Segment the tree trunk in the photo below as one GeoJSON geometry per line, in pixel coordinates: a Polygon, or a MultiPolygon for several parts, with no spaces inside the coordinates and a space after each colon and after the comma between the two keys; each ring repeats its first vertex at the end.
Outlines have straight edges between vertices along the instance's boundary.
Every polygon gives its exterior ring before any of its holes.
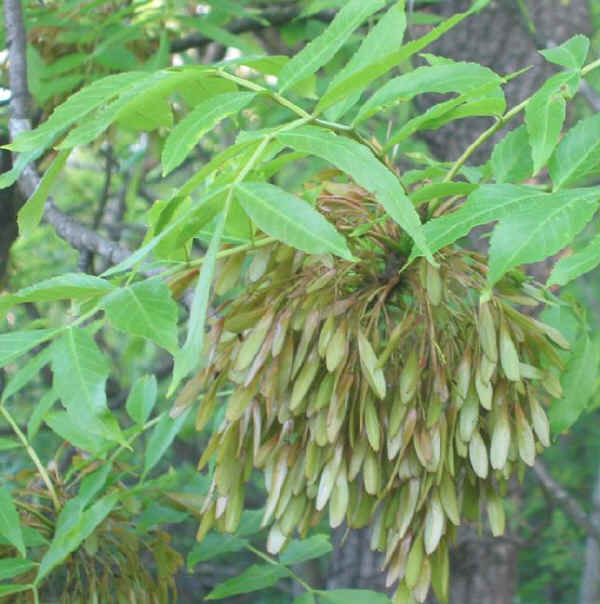
{"type": "MultiPolygon", "coordinates": [[[[590,535],[587,539],[585,559],[585,564],[581,579],[579,604],[597,604],[600,600],[600,544],[597,539],[590,535]]],[[[592,502],[593,507],[590,517],[590,521],[597,526],[600,526],[600,470],[599,470],[593,495],[592,502]]]]}

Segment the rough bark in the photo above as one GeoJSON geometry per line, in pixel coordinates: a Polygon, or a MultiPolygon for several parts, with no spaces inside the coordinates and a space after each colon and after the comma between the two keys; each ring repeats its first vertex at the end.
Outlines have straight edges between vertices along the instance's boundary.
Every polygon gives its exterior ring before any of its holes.
{"type": "MultiPolygon", "coordinates": [[[[561,0],[527,0],[526,4],[535,25],[535,34],[528,29],[526,19],[515,0],[494,0],[481,12],[465,20],[428,48],[428,52],[463,61],[475,61],[487,66],[502,75],[509,74],[531,65],[533,68],[508,83],[505,88],[509,108],[528,97],[551,75],[557,71],[558,67],[546,62],[537,50],[560,44],[573,35],[580,33],[589,33],[590,24],[587,0],[572,0],[567,3],[561,0]]],[[[444,160],[456,159],[477,136],[491,124],[488,118],[470,118],[457,121],[437,131],[423,133],[423,137],[428,143],[436,156],[444,160]]],[[[471,5],[471,0],[447,0],[439,4],[443,17],[465,10],[471,5]]],[[[486,160],[493,145],[504,133],[500,132],[491,140],[480,148],[471,159],[474,164],[486,160]]],[[[432,100],[420,100],[420,109],[433,104],[432,100]]],[[[420,35],[416,30],[413,35],[420,35]]]]}
{"type": "MultiPolygon", "coordinates": [[[[581,579],[580,588],[579,604],[597,604],[600,600],[600,540],[592,534],[588,533],[585,557],[585,564],[581,579]]],[[[589,522],[595,527],[596,531],[600,530],[600,470],[598,474],[592,500],[593,509],[589,518],[589,522]]]]}

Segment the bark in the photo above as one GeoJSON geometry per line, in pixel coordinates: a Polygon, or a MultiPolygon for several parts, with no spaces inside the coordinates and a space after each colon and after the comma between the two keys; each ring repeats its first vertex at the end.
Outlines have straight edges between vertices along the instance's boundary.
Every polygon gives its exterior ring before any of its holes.
{"type": "MultiPolygon", "coordinates": [[[[597,604],[600,600],[600,540],[592,534],[588,533],[585,557],[585,564],[581,579],[580,590],[579,604],[597,604]]],[[[598,474],[592,500],[593,509],[589,518],[589,522],[593,525],[596,531],[600,531],[600,470],[598,474]]]]}
{"type": "MultiPolygon", "coordinates": [[[[516,0],[497,0],[492,2],[480,13],[470,17],[451,30],[438,41],[425,50],[429,52],[462,61],[475,61],[489,67],[501,75],[509,74],[528,66],[533,68],[509,82],[504,88],[510,108],[532,94],[549,76],[558,71],[558,67],[545,61],[538,51],[561,43],[575,34],[590,32],[590,21],[587,0],[572,0],[567,3],[561,0],[527,0],[526,4],[535,27],[535,33],[528,28],[526,17],[518,7],[516,0]]],[[[456,159],[476,137],[492,123],[489,118],[470,118],[457,121],[437,131],[423,133],[423,138],[427,141],[435,155],[441,159],[448,160],[456,159]]],[[[471,4],[470,0],[447,0],[439,5],[444,17],[466,10],[471,4]]],[[[471,157],[472,164],[486,161],[493,144],[504,135],[502,130],[471,157]]],[[[421,110],[434,103],[432,99],[422,99],[417,101],[421,110]]],[[[415,37],[421,33],[416,30],[411,33],[415,37]]]]}

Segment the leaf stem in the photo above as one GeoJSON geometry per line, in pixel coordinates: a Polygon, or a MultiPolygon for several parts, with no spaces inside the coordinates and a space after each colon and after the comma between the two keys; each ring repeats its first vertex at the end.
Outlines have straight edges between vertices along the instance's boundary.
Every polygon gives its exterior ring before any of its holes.
{"type": "Polygon", "coordinates": [[[315,589],[311,587],[311,586],[288,567],[282,564],[270,556],[261,551],[249,544],[246,544],[245,547],[250,551],[256,555],[270,564],[286,568],[292,578],[302,586],[307,592],[315,593],[315,589]]]}
{"type": "Polygon", "coordinates": [[[303,118],[309,118],[311,117],[309,113],[300,107],[278,93],[248,80],[238,77],[223,70],[217,70],[217,75],[225,79],[232,81],[241,86],[247,89],[266,94],[268,95],[281,105],[289,109],[293,112],[303,118]]]}
{"type": "MultiPolygon", "coordinates": [[[[454,163],[442,182],[447,182],[451,181],[475,150],[509,122],[514,117],[526,108],[535,93],[534,93],[500,117],[496,121],[493,125],[482,133],[465,151],[454,163]]],[[[581,76],[583,77],[600,66],[600,59],[597,59],[581,69],[581,76]]]]}
{"type": "Polygon", "coordinates": [[[4,405],[0,405],[0,411],[23,444],[27,452],[37,469],[49,492],[53,502],[55,510],[59,510],[61,505],[53,485],[48,474],[36,452],[31,446],[28,440],[4,405]]]}

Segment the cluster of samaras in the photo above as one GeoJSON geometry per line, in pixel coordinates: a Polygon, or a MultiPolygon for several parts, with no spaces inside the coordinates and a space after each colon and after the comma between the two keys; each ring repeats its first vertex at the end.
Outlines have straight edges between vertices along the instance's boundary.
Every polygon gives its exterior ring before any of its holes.
{"type": "Polygon", "coordinates": [[[203,390],[197,417],[199,430],[213,414],[219,389],[233,382],[234,391],[227,401],[224,420],[210,441],[200,463],[200,468],[216,453],[214,483],[205,504],[199,539],[212,527],[235,532],[243,509],[244,485],[254,467],[263,470],[268,494],[263,523],[270,526],[267,550],[277,554],[296,530],[302,535],[328,512],[330,526],[372,527],[372,547],[383,551],[388,585],[400,580],[396,601],[424,601],[431,584],[442,602],[448,595],[448,549],[462,518],[477,520],[484,506],[494,535],[504,531],[504,512],[499,493],[518,463],[533,464],[537,447],[550,444],[548,422],[540,401],[547,393],[560,397],[560,385],[552,368],[562,365],[551,342],[566,345],[557,331],[517,311],[511,304],[532,302],[507,278],[487,301],[480,301],[478,292],[485,288],[486,267],[478,256],[461,250],[445,250],[438,254],[439,269],[421,259],[405,267],[393,242],[401,238],[393,224],[374,221],[367,201],[359,202],[350,195],[329,195],[320,202],[340,230],[356,235],[359,225],[372,224],[371,229],[350,239],[355,264],[328,256],[309,256],[278,243],[253,252],[250,266],[242,272],[242,258],[233,257],[222,267],[216,293],[230,289],[244,272],[247,284],[243,295],[223,305],[207,339],[209,366],[186,387],[182,400],[190,401],[203,390]]]}

